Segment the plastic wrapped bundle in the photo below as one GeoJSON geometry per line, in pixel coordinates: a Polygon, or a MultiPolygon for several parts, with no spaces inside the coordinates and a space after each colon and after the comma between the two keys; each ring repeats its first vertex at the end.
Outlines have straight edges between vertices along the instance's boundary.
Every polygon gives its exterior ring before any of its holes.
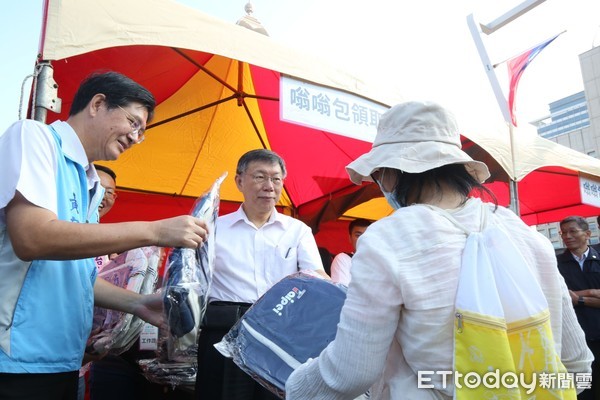
{"type": "MultiPolygon", "coordinates": [[[[154,292],[158,274],[158,267],[161,249],[153,246],[129,250],[121,254],[100,269],[98,277],[122,288],[142,294],[149,294],[154,292]]],[[[144,322],[140,318],[122,312],[96,307],[94,311],[94,320],[91,334],[87,343],[86,352],[93,354],[120,354],[130,348],[140,334],[144,322]]]]}
{"type": "Polygon", "coordinates": [[[243,316],[216,347],[225,356],[231,358],[242,369],[262,385],[280,397],[284,397],[285,382],[294,369],[311,358],[315,358],[335,337],[342,307],[346,297],[346,287],[307,273],[299,272],[283,279],[266,292],[243,316]]]}
{"type": "Polygon", "coordinates": [[[197,370],[197,366],[195,363],[183,362],[163,362],[156,358],[154,359],[145,359],[137,360],[144,374],[151,382],[172,387],[183,387],[192,390],[194,389],[197,370]]]}
{"type": "Polygon", "coordinates": [[[218,216],[219,206],[219,195],[220,185],[227,175],[227,172],[215,181],[209,190],[197,199],[190,214],[205,221],[208,228],[208,236],[206,241],[196,250],[184,248],[174,248],[169,256],[166,274],[163,285],[165,312],[168,326],[168,330],[161,330],[159,340],[159,358],[163,361],[196,361],[197,347],[197,340],[200,323],[206,310],[214,263],[214,257],[215,223],[218,216]]]}

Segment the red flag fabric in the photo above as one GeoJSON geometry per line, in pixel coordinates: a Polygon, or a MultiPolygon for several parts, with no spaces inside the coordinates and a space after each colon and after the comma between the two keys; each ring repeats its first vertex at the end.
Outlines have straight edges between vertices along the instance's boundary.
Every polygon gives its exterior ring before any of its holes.
{"type": "Polygon", "coordinates": [[[548,45],[560,35],[560,33],[550,39],[526,51],[520,55],[511,59],[507,63],[510,86],[509,87],[508,106],[513,126],[517,126],[515,111],[515,98],[518,82],[525,69],[534,58],[548,45]]]}

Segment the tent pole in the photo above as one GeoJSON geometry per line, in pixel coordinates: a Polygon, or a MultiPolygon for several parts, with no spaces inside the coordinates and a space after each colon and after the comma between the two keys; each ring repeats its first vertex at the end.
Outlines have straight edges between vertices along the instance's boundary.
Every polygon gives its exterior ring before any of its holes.
{"type": "Polygon", "coordinates": [[[60,98],[58,98],[58,86],[53,77],[53,68],[49,61],[43,61],[38,64],[38,74],[35,83],[35,94],[33,116],[34,119],[45,124],[48,110],[60,113],[62,103],[60,98]]]}
{"type": "Polygon", "coordinates": [[[509,209],[510,209],[518,216],[520,216],[519,198],[518,193],[518,182],[510,178],[509,182],[509,186],[510,200],[509,209]]]}
{"type": "Polygon", "coordinates": [[[518,190],[518,177],[513,175],[516,173],[515,151],[514,132],[514,127],[511,121],[508,123],[509,129],[510,147],[511,151],[512,171],[513,176],[510,178],[509,185],[510,202],[509,207],[517,216],[520,216],[520,212],[518,190]]]}

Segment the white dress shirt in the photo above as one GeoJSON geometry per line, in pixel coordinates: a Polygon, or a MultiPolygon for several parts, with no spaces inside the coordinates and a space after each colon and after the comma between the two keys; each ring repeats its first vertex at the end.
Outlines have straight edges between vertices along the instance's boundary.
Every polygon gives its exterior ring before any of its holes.
{"type": "Polygon", "coordinates": [[[583,271],[585,259],[586,259],[589,253],[589,246],[587,249],[580,257],[575,254],[572,251],[571,254],[573,257],[578,263],[582,271],[583,271]]]}
{"type": "Polygon", "coordinates": [[[351,279],[351,275],[350,270],[352,262],[352,257],[347,254],[342,252],[336,255],[332,262],[331,269],[331,277],[332,281],[348,286],[351,279]]]}
{"type": "Polygon", "coordinates": [[[209,300],[253,303],[273,285],[283,278],[300,270],[310,270],[323,269],[321,258],[311,229],[301,221],[279,213],[274,209],[267,223],[259,228],[249,221],[241,206],[237,211],[217,218],[215,230],[215,252],[216,256],[209,300]]]}
{"type": "MultiPolygon", "coordinates": [[[[15,191],[19,191],[29,202],[58,214],[56,190],[57,162],[56,144],[51,132],[45,124],[32,120],[21,120],[11,125],[5,132],[0,135],[0,144],[9,157],[0,157],[0,171],[2,171],[2,185],[0,185],[0,228],[5,225],[5,207],[14,197],[15,191]]],[[[100,184],[95,168],[90,168],[85,151],[76,133],[68,123],[61,121],[57,121],[51,124],[62,140],[62,150],[70,158],[86,168],[88,191],[100,184]]],[[[90,203],[94,204],[99,201],[94,198],[90,203]]],[[[97,191],[100,198],[103,193],[97,191]]]]}

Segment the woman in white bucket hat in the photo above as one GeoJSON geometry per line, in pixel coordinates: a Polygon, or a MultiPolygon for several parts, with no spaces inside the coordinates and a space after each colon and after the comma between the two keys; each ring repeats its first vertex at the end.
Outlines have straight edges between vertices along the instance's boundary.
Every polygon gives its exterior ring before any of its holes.
{"type": "Polygon", "coordinates": [[[460,137],[455,119],[449,111],[432,102],[408,102],[394,106],[382,116],[372,149],[347,166],[350,179],[357,184],[367,181],[376,181],[387,200],[396,212],[372,224],[359,239],[351,268],[352,277],[335,339],[316,359],[309,360],[294,371],[286,383],[286,399],[354,399],[369,389],[371,399],[453,399],[454,384],[449,376],[453,366],[453,335],[455,298],[466,234],[435,209],[442,209],[470,231],[479,231],[484,210],[492,222],[508,231],[527,262],[543,277],[540,283],[548,300],[555,343],[569,372],[588,372],[591,358],[572,308],[567,290],[558,274],[553,247],[547,239],[527,226],[512,211],[469,195],[477,190],[495,198],[482,184],[489,176],[488,166],[473,159],[461,150],[460,137]]]}

